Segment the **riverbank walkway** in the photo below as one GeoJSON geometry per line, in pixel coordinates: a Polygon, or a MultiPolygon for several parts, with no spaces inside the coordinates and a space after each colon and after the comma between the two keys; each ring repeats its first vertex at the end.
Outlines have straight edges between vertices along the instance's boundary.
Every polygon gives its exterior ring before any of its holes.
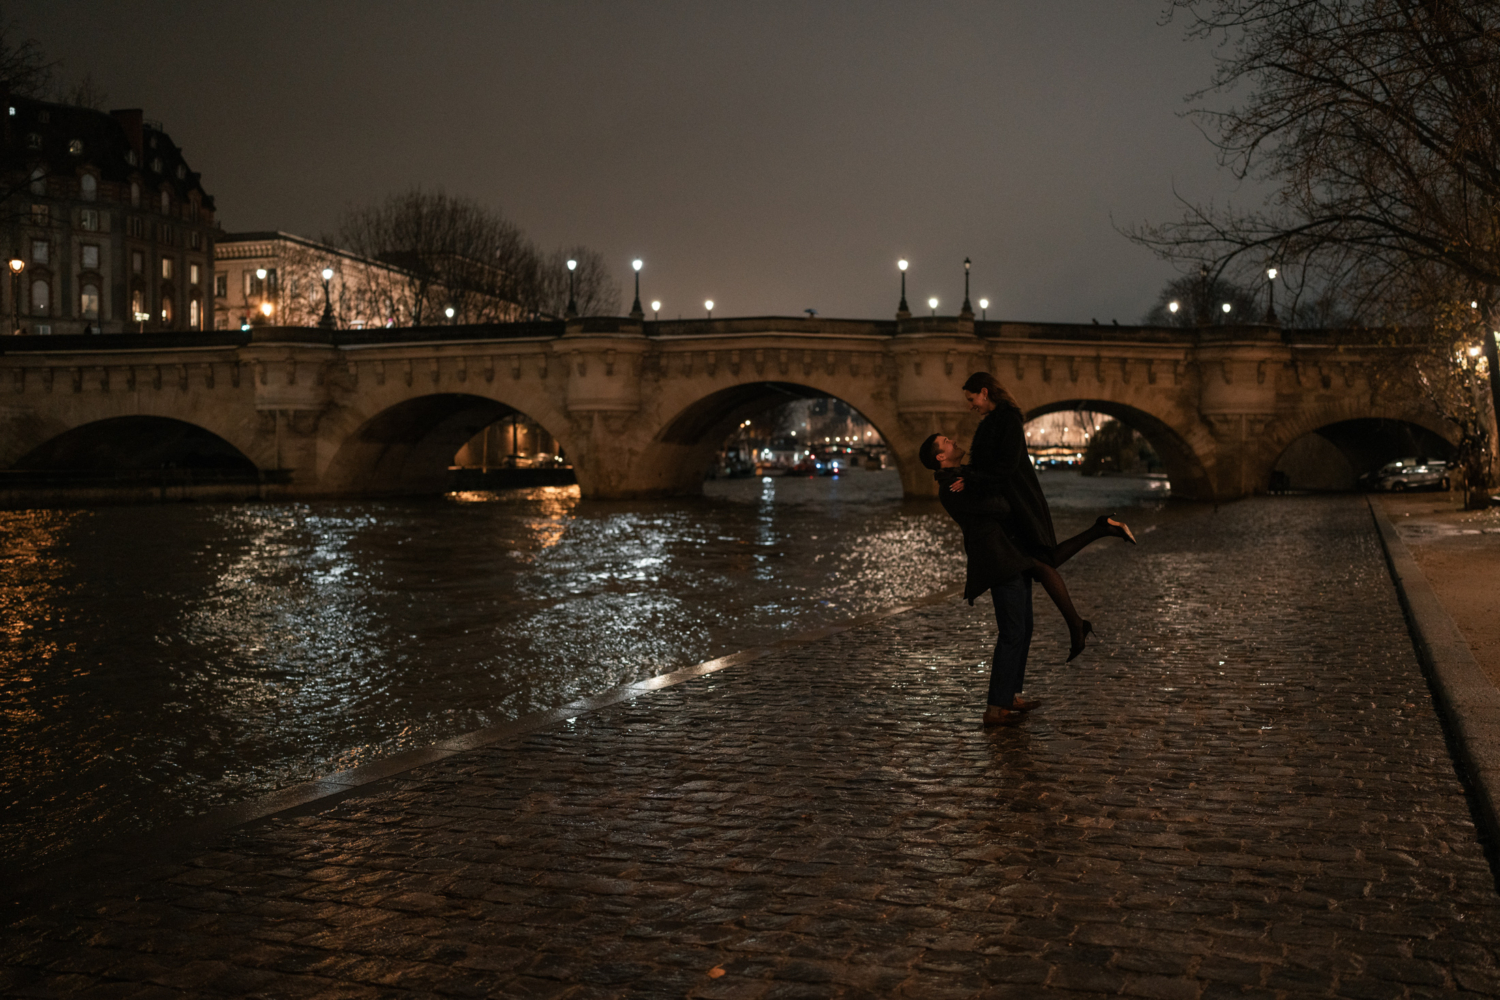
{"type": "Polygon", "coordinates": [[[883,997],[1471,997],[1500,995],[1500,900],[1413,649],[1363,498],[1261,498],[1165,520],[1136,547],[1102,545],[1067,568],[1074,595],[1105,637],[1067,667],[1065,630],[1042,594],[1028,693],[1047,703],[1016,729],[980,730],[992,612],[956,600],[923,607],[374,783],[322,812],[268,818],[136,873],[104,878],[77,899],[31,914],[4,932],[0,987],[13,996],[152,997],[883,997]]]}

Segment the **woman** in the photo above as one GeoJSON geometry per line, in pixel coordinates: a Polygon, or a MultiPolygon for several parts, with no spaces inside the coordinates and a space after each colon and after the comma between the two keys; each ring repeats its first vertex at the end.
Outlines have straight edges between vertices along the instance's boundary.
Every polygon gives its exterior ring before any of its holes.
{"type": "Polygon", "coordinates": [[[1016,547],[1036,561],[1030,572],[1042,584],[1067,622],[1071,638],[1070,662],[1082,652],[1093,625],[1080,617],[1056,568],[1094,540],[1111,535],[1135,542],[1129,527],[1109,517],[1100,517],[1092,528],[1058,545],[1049,509],[1026,447],[1023,413],[1015,400],[989,372],[976,372],[968,378],[961,389],[971,409],[983,415],[970,447],[968,463],[947,489],[958,493],[971,488],[1003,499],[1010,509],[1009,522],[1016,547]]]}
{"type": "MultiPolygon", "coordinates": [[[[940,486],[939,500],[962,528],[967,561],[965,596],[970,603],[989,589],[995,608],[998,635],[993,656],[987,708],[983,720],[985,727],[1009,724],[1040,703],[1020,697],[1032,632],[1031,579],[1049,572],[1061,587],[1056,571],[1025,552],[1013,540],[1018,534],[1010,503],[996,492],[984,496],[977,488],[964,489],[960,477],[973,472],[961,463],[965,452],[951,439],[937,433],[925,440],[918,453],[923,465],[933,470],[940,486]]],[[[1127,526],[1108,517],[1100,517],[1092,528],[1054,547],[1051,554],[1060,564],[1094,540],[1112,535],[1135,541],[1127,526]]]]}

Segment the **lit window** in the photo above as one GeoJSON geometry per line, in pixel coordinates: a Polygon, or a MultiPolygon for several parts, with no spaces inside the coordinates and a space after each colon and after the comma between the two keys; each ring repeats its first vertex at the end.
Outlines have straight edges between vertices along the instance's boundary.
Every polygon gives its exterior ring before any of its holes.
{"type": "Polygon", "coordinates": [[[131,258],[132,272],[136,274],[144,274],[144,256],[142,252],[137,250],[131,252],[131,258]]]}
{"type": "Polygon", "coordinates": [[[194,263],[189,265],[189,280],[190,284],[197,285],[200,279],[200,270],[198,264],[194,263]]]}
{"type": "Polygon", "coordinates": [[[173,275],[173,262],[171,258],[167,257],[163,257],[161,261],[161,275],[163,279],[170,279],[173,275]]]}
{"type": "Polygon", "coordinates": [[[198,298],[192,298],[189,303],[189,329],[198,329],[200,324],[200,304],[198,298]]]}
{"type": "Polygon", "coordinates": [[[100,248],[96,245],[83,245],[81,248],[81,265],[84,270],[95,270],[99,267],[100,255],[100,248]]]}
{"type": "Polygon", "coordinates": [[[42,226],[48,226],[50,223],[50,213],[49,206],[42,204],[33,204],[31,207],[31,221],[33,225],[42,226]]]}
{"type": "Polygon", "coordinates": [[[227,298],[228,292],[227,272],[217,272],[214,278],[214,294],[216,298],[227,298]]]}
{"type": "Polygon", "coordinates": [[[32,283],[32,311],[34,315],[46,315],[50,307],[50,286],[45,280],[37,279],[32,283]]]}
{"type": "Polygon", "coordinates": [[[90,283],[83,285],[80,297],[80,308],[83,318],[96,321],[99,317],[99,287],[90,283]]]}
{"type": "Polygon", "coordinates": [[[80,190],[82,200],[89,201],[94,201],[97,197],[97,179],[91,174],[84,174],[80,180],[80,190]]]}
{"type": "Polygon", "coordinates": [[[126,152],[126,160],[129,165],[136,166],[138,161],[138,157],[135,151],[133,149],[126,152]]]}
{"type": "Polygon", "coordinates": [[[133,291],[131,296],[132,314],[132,318],[139,322],[141,321],[144,314],[144,295],[142,291],[137,289],[133,291]]]}
{"type": "Polygon", "coordinates": [[[80,211],[80,226],[83,230],[92,232],[99,230],[99,214],[97,210],[89,209],[85,209],[80,211]]]}
{"type": "Polygon", "coordinates": [[[132,181],[130,185],[130,204],[134,207],[139,207],[140,203],[140,193],[141,195],[140,185],[136,182],[132,181]]]}
{"type": "Polygon", "coordinates": [[[32,259],[34,263],[44,265],[49,263],[50,251],[49,241],[39,240],[32,241],[32,259]]]}
{"type": "Polygon", "coordinates": [[[81,140],[75,139],[69,142],[68,146],[68,150],[71,155],[78,156],[82,154],[83,150],[83,144],[81,140]]]}
{"type": "Polygon", "coordinates": [[[173,302],[170,297],[164,296],[161,302],[160,316],[162,324],[171,324],[173,316],[173,302]]]}

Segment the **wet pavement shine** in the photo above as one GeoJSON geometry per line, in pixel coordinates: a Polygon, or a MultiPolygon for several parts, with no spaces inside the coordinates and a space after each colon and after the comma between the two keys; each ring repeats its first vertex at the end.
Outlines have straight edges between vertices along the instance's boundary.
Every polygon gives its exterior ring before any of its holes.
{"type": "Polygon", "coordinates": [[[1066,569],[1077,602],[1104,635],[1079,660],[1065,666],[1066,632],[1042,599],[1027,693],[1047,703],[1015,729],[980,730],[991,611],[955,601],[925,606],[388,779],[332,806],[245,825],[198,849],[105,877],[9,926],[0,945],[0,985],[12,996],[155,997],[946,997],[1379,998],[1496,996],[1500,903],[1362,498],[1260,498],[1161,522],[1134,548],[1106,542],[1066,569]]]}

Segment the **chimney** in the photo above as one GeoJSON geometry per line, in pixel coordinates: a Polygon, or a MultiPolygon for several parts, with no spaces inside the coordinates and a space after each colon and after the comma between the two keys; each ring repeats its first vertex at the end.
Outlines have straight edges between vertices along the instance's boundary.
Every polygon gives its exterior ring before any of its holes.
{"type": "Polygon", "coordinates": [[[144,123],[143,109],[114,109],[109,113],[121,124],[131,145],[135,151],[138,163],[144,163],[143,134],[143,127],[144,123]]]}

